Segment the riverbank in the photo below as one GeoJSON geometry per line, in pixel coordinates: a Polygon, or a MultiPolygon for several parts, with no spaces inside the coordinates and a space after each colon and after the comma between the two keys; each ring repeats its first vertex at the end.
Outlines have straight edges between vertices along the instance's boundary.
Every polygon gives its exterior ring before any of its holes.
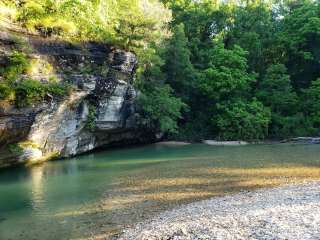
{"type": "Polygon", "coordinates": [[[292,240],[296,239],[313,240],[319,239],[320,233],[320,182],[316,181],[311,183],[285,186],[272,189],[264,189],[253,192],[243,192],[238,194],[221,197],[194,203],[165,212],[157,217],[147,222],[139,224],[133,229],[126,230],[119,240],[144,240],[173,239],[178,240],[182,239],[186,240],[197,239],[247,239],[285,239],[292,240]]]}
{"type": "MultiPolygon", "coordinates": [[[[229,141],[207,140],[203,140],[199,142],[194,142],[195,143],[201,143],[212,146],[243,146],[255,144],[260,144],[258,145],[267,144],[320,144],[320,137],[296,137],[298,138],[294,138],[279,140],[267,140],[250,142],[241,140],[233,141],[229,141]]],[[[172,146],[183,146],[188,145],[193,143],[193,142],[181,141],[161,141],[154,144],[157,144],[155,145],[172,146]]]]}

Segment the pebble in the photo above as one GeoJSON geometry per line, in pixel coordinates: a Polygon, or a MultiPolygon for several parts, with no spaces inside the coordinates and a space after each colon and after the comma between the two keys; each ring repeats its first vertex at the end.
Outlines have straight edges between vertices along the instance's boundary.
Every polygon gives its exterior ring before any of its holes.
{"type": "Polygon", "coordinates": [[[173,210],[164,212],[158,216],[152,219],[142,223],[138,223],[135,227],[125,230],[118,240],[208,240],[298,240],[320,240],[320,181],[296,185],[289,185],[272,189],[264,189],[253,192],[243,192],[238,194],[206,200],[182,206],[173,210]]]}

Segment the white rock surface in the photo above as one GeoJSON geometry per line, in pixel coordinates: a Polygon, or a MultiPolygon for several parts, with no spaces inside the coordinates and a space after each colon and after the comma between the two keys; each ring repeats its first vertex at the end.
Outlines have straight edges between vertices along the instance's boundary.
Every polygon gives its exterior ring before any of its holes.
{"type": "Polygon", "coordinates": [[[320,181],[306,184],[286,186],[273,189],[242,193],[194,203],[164,213],[148,222],[138,224],[135,228],[126,230],[119,239],[122,240],[158,240],[162,239],[171,240],[254,240],[320,240],[320,181]]]}
{"type": "Polygon", "coordinates": [[[222,141],[208,140],[204,140],[203,143],[206,144],[214,146],[236,146],[247,145],[250,143],[243,141],[222,141]]]}
{"type": "Polygon", "coordinates": [[[28,147],[27,147],[23,149],[23,152],[21,156],[20,157],[20,161],[26,161],[31,162],[29,163],[40,161],[43,156],[42,151],[36,148],[28,147]]]}

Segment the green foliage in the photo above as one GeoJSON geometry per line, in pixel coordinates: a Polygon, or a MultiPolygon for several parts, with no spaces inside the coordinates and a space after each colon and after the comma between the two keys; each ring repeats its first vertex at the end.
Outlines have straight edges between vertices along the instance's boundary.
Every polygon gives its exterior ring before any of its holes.
{"type": "Polygon", "coordinates": [[[320,78],[312,82],[311,87],[303,91],[302,98],[301,100],[305,114],[309,117],[309,121],[311,121],[313,127],[319,130],[315,133],[319,134],[320,124],[320,78]]]}
{"type": "MultiPolygon", "coordinates": [[[[267,137],[274,137],[281,138],[294,136],[319,134],[318,99],[319,94],[314,80],[319,78],[320,61],[319,46],[319,16],[320,6],[318,1],[241,1],[193,1],[185,0],[179,1],[165,0],[166,5],[172,9],[174,18],[172,24],[173,31],[183,23],[186,39],[180,38],[184,44],[176,45],[177,52],[182,51],[188,53],[194,75],[198,78],[194,88],[183,89],[179,87],[175,90],[187,100],[191,111],[184,115],[180,127],[182,134],[198,132],[204,128],[203,137],[208,137],[208,133],[226,139],[259,139],[267,137]],[[208,121],[211,117],[211,128],[208,128],[208,121]],[[260,100],[250,100],[256,97],[260,100]]],[[[175,53],[169,46],[168,50],[172,51],[171,57],[166,60],[168,66],[174,65],[171,60],[175,53]]],[[[189,82],[186,77],[180,77],[180,87],[189,82]]],[[[169,75],[177,69],[173,67],[164,71],[169,75]]],[[[179,76],[183,76],[184,70],[190,66],[179,69],[179,76]]],[[[175,33],[171,41],[178,37],[175,33]]],[[[168,82],[174,87],[174,83],[168,82]]],[[[187,62],[183,59],[181,63],[187,62]]]]}
{"type": "Polygon", "coordinates": [[[22,154],[24,149],[29,148],[39,148],[38,144],[35,143],[31,141],[23,141],[18,143],[12,144],[10,144],[9,147],[10,152],[16,155],[18,155],[22,154]]]}
{"type": "Polygon", "coordinates": [[[87,129],[90,131],[93,131],[95,128],[95,122],[97,111],[97,110],[96,106],[90,103],[89,104],[89,108],[87,120],[85,127],[87,129]]]}
{"type": "Polygon", "coordinates": [[[71,89],[71,85],[65,82],[63,83],[61,83],[53,81],[53,82],[46,83],[42,84],[46,92],[54,96],[58,97],[62,97],[69,94],[69,92],[71,89]]]}
{"type": "Polygon", "coordinates": [[[289,116],[284,116],[280,114],[274,113],[273,112],[271,126],[270,125],[271,130],[269,136],[275,138],[273,137],[280,138],[288,138],[298,136],[311,136],[317,133],[317,130],[314,128],[312,123],[309,118],[302,113],[298,112],[294,114],[289,116]]]}
{"type": "Polygon", "coordinates": [[[199,88],[211,99],[216,101],[221,100],[229,99],[233,97],[244,95],[250,90],[250,84],[255,81],[254,75],[247,73],[247,67],[246,52],[238,46],[236,46],[232,49],[226,49],[223,45],[219,44],[211,49],[207,51],[207,68],[200,72],[199,83],[199,88]]]}
{"type": "Polygon", "coordinates": [[[45,90],[42,85],[39,81],[31,80],[24,80],[17,85],[15,89],[16,99],[16,104],[18,107],[22,107],[31,105],[34,102],[41,101],[45,95],[45,90]]]}
{"type": "Polygon", "coordinates": [[[10,81],[15,81],[20,74],[26,73],[26,72],[30,66],[30,63],[27,58],[25,54],[20,52],[14,51],[13,51],[9,58],[8,65],[0,70],[0,75],[4,77],[6,79],[10,81]]]}
{"type": "Polygon", "coordinates": [[[257,93],[257,95],[262,102],[267,106],[271,107],[272,110],[283,115],[287,115],[293,112],[296,112],[297,102],[298,101],[296,93],[294,92],[291,84],[290,77],[287,73],[287,70],[285,66],[281,64],[277,64],[275,65],[271,65],[268,69],[267,67],[266,73],[263,79],[259,84],[259,90],[257,93]]]}
{"type": "Polygon", "coordinates": [[[36,80],[22,78],[21,74],[27,74],[31,66],[31,62],[23,52],[13,51],[9,57],[8,62],[6,66],[0,70],[1,81],[0,84],[0,99],[14,101],[17,107],[22,107],[29,106],[44,99],[45,95],[49,95],[57,97],[61,97],[67,94],[70,89],[70,85],[66,83],[59,83],[53,80],[46,83],[42,83],[36,80]]]}
{"type": "Polygon", "coordinates": [[[320,77],[319,68],[320,70],[320,54],[319,50],[320,34],[320,6],[319,1],[302,1],[298,4],[289,5],[289,13],[284,18],[279,32],[277,35],[281,51],[285,58],[285,62],[292,77],[295,88],[305,88],[309,86],[312,81],[320,77]]]}
{"type": "Polygon", "coordinates": [[[162,85],[164,86],[155,87],[148,92],[141,95],[138,100],[138,104],[142,109],[140,122],[141,126],[151,129],[156,132],[158,131],[171,133],[175,133],[177,130],[177,121],[181,116],[181,110],[187,106],[179,99],[173,96],[173,92],[171,88],[167,85],[162,85]]]}
{"type": "Polygon", "coordinates": [[[165,31],[162,31],[166,23],[170,20],[171,16],[170,11],[164,8],[160,2],[153,0],[106,0],[92,1],[86,0],[82,1],[76,0],[63,0],[59,1],[51,0],[27,0],[16,4],[17,13],[17,20],[30,30],[36,31],[40,32],[43,36],[48,36],[57,35],[67,39],[84,41],[88,40],[101,41],[109,43],[118,44],[127,48],[133,49],[137,47],[144,47],[151,42],[157,41],[161,38],[166,35],[165,31]]]}
{"type": "Polygon", "coordinates": [[[18,144],[10,144],[9,147],[9,149],[12,154],[18,155],[22,154],[23,150],[23,148],[18,144]]]}
{"type": "Polygon", "coordinates": [[[0,99],[5,100],[5,99],[9,99],[11,94],[12,94],[12,90],[11,89],[7,84],[3,83],[0,82],[0,99]]]}
{"type": "Polygon", "coordinates": [[[262,103],[254,99],[250,102],[238,101],[234,103],[230,103],[226,105],[218,105],[218,108],[221,113],[214,117],[212,121],[217,124],[220,132],[219,137],[225,140],[237,140],[241,139],[246,140],[254,140],[263,139],[267,136],[268,132],[268,127],[270,120],[270,110],[264,107],[262,103]]]}
{"type": "Polygon", "coordinates": [[[248,53],[247,57],[250,70],[254,71],[260,75],[265,71],[265,65],[273,61],[269,57],[270,53],[273,49],[275,34],[275,25],[272,17],[273,13],[270,9],[270,5],[266,2],[260,1],[258,3],[254,1],[250,1],[246,4],[235,8],[230,15],[233,19],[232,24],[226,25],[231,29],[226,33],[225,40],[227,47],[237,44],[242,47],[248,53]]]}
{"type": "Polygon", "coordinates": [[[281,64],[277,64],[275,65],[271,65],[266,71],[266,73],[259,85],[259,88],[256,94],[259,99],[265,104],[263,105],[270,107],[272,111],[272,120],[270,128],[270,134],[277,137],[282,136],[289,137],[290,133],[289,129],[299,128],[299,125],[294,126],[294,124],[300,124],[300,121],[296,120],[302,118],[297,115],[299,111],[299,106],[297,94],[295,93],[291,84],[290,77],[287,73],[287,70],[285,66],[281,64]]]}
{"type": "MultiPolygon", "coordinates": [[[[319,1],[282,1],[272,0],[268,1],[250,0],[231,1],[153,0],[101,0],[97,1],[79,0],[25,0],[15,5],[14,1],[6,0],[0,5],[7,13],[0,12],[0,16],[16,16],[16,20],[30,30],[37,31],[44,36],[59,36],[64,39],[79,41],[97,41],[115,45],[135,52],[138,56],[139,62],[136,85],[141,92],[138,102],[141,114],[141,125],[157,132],[161,131],[170,133],[173,138],[198,139],[220,137],[224,139],[247,139],[280,138],[303,135],[319,135],[320,123],[320,71],[320,6],[319,1]],[[183,111],[187,103],[189,111],[183,111]]],[[[28,73],[29,62],[25,55],[15,51],[9,59],[9,64],[1,69],[0,99],[16,99],[17,105],[23,106],[32,104],[43,99],[46,95],[63,96],[68,87],[53,82],[41,83],[31,80],[21,80],[20,75],[28,73]]],[[[94,122],[95,112],[91,108],[88,123],[94,122]]],[[[83,69],[83,73],[91,72],[95,69],[83,69]]]]}
{"type": "Polygon", "coordinates": [[[62,97],[69,93],[70,87],[71,86],[67,84],[57,83],[42,83],[36,80],[28,79],[16,83],[14,88],[16,97],[15,102],[18,107],[24,107],[29,106],[34,103],[42,101],[46,95],[51,95],[51,97],[55,96],[56,97],[62,97]]]}
{"type": "Polygon", "coordinates": [[[187,39],[185,35],[183,23],[178,25],[173,28],[173,35],[168,44],[166,49],[165,60],[165,64],[163,69],[167,74],[167,81],[173,88],[178,95],[182,97],[192,89],[194,84],[195,72],[191,63],[190,58],[191,54],[187,46],[187,39]]]}

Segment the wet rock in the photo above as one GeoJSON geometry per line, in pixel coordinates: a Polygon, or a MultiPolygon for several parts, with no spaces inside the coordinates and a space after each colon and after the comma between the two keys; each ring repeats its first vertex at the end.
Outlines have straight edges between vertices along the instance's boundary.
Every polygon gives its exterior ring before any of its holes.
{"type": "Polygon", "coordinates": [[[43,154],[41,150],[37,148],[27,147],[23,149],[19,161],[24,161],[32,163],[35,163],[41,161],[42,157],[43,159],[43,154]]]}

